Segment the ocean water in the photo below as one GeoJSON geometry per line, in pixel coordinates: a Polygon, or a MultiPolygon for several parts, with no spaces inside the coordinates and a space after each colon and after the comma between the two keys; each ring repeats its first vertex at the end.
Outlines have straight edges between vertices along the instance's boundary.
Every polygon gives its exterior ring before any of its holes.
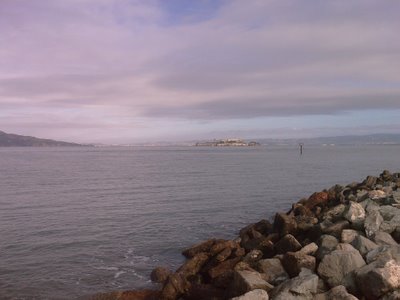
{"type": "Polygon", "coordinates": [[[362,180],[368,175],[377,175],[384,169],[400,171],[400,146],[373,145],[369,146],[349,146],[305,147],[302,157],[295,147],[202,148],[196,147],[19,148],[0,148],[0,299],[76,299],[99,292],[150,287],[149,274],[154,267],[161,265],[174,269],[184,261],[180,253],[183,248],[210,237],[233,238],[241,227],[264,218],[271,218],[275,212],[288,210],[293,202],[337,183],[344,184],[362,180]]]}

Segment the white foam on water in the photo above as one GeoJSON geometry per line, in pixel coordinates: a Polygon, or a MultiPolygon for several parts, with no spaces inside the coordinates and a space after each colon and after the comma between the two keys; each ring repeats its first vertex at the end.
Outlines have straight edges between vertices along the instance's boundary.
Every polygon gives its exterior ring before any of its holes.
{"type": "Polygon", "coordinates": [[[115,273],[114,278],[115,279],[117,279],[119,277],[121,277],[119,276],[123,274],[127,272],[126,271],[119,271],[115,273]]]}

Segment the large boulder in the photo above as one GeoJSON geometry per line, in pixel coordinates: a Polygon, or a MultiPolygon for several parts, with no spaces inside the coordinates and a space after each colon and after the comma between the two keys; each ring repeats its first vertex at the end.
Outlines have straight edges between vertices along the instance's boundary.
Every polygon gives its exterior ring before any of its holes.
{"type": "Polygon", "coordinates": [[[237,297],[231,298],[231,300],[268,300],[269,298],[268,294],[265,290],[259,289],[255,289],[241,296],[237,297]]]}
{"type": "Polygon", "coordinates": [[[336,237],[329,235],[322,235],[319,240],[318,243],[319,248],[318,249],[316,253],[316,257],[319,261],[320,260],[327,254],[328,254],[334,250],[338,244],[339,243],[336,237]]]}
{"type": "Polygon", "coordinates": [[[277,213],[275,216],[274,222],[273,226],[276,233],[277,232],[282,237],[288,234],[292,234],[296,232],[297,228],[297,224],[295,219],[293,215],[288,215],[284,213],[277,213]]]}
{"type": "Polygon", "coordinates": [[[373,242],[365,237],[360,235],[359,235],[352,241],[351,245],[360,252],[361,255],[364,256],[369,252],[374,249],[378,247],[378,245],[373,242]]]}
{"type": "Polygon", "coordinates": [[[205,253],[198,253],[193,257],[185,262],[177,271],[177,273],[179,273],[185,276],[185,277],[192,276],[198,273],[208,260],[209,259],[209,255],[205,253]]]}
{"type": "Polygon", "coordinates": [[[167,280],[161,292],[161,296],[160,298],[164,300],[175,300],[179,298],[181,296],[189,291],[190,287],[191,286],[186,277],[179,273],[175,273],[171,275],[170,275],[167,280]]]}
{"type": "Polygon", "coordinates": [[[308,200],[304,201],[303,205],[307,208],[311,210],[312,209],[316,206],[325,206],[327,203],[329,198],[327,192],[318,192],[311,195],[308,200]]]}
{"type": "Polygon", "coordinates": [[[238,257],[238,258],[229,259],[209,269],[208,272],[207,272],[210,278],[213,279],[222,275],[228,272],[232,272],[232,271],[241,258],[238,257]]]}
{"type": "Polygon", "coordinates": [[[353,271],[365,265],[365,262],[361,255],[358,251],[353,251],[335,250],[329,254],[325,255],[318,267],[318,274],[327,282],[330,287],[334,287],[339,285],[343,285],[347,288],[354,288],[354,282],[352,276],[353,271]]]}
{"type": "Polygon", "coordinates": [[[284,255],[282,262],[283,266],[291,278],[296,276],[301,272],[302,268],[308,269],[314,271],[315,271],[316,264],[316,260],[313,256],[305,254],[300,251],[298,252],[289,252],[284,255]]]}
{"type": "MultiPolygon", "coordinates": [[[[341,234],[344,229],[348,229],[350,227],[350,223],[346,220],[340,220],[335,223],[331,224],[326,224],[329,226],[324,226],[322,229],[322,233],[335,236],[335,237],[340,238],[341,236],[341,234]]],[[[319,224],[322,226],[322,223],[319,224]]]]}
{"type": "Polygon", "coordinates": [[[344,218],[348,220],[352,225],[352,226],[357,228],[362,226],[364,222],[366,215],[365,211],[361,204],[360,204],[356,202],[350,202],[349,206],[344,214],[344,218]]]}
{"type": "Polygon", "coordinates": [[[381,215],[385,221],[389,221],[395,216],[400,214],[400,209],[396,208],[391,205],[384,205],[379,207],[379,211],[381,215]]]}
{"type": "Polygon", "coordinates": [[[335,222],[340,219],[343,215],[346,209],[346,207],[344,204],[340,204],[331,208],[325,212],[324,213],[322,217],[323,220],[327,219],[333,222],[335,222]]]}
{"type": "Polygon", "coordinates": [[[260,273],[253,271],[242,270],[244,271],[235,271],[231,285],[230,285],[228,293],[230,297],[234,297],[242,295],[248,292],[256,289],[260,289],[268,291],[274,287],[263,279],[260,273]]]}
{"type": "Polygon", "coordinates": [[[289,276],[285,270],[281,262],[278,258],[273,258],[269,259],[264,259],[259,261],[258,263],[257,270],[263,274],[266,281],[274,285],[280,284],[281,283],[286,280],[289,279],[289,276]]]}
{"type": "Polygon", "coordinates": [[[348,292],[344,286],[340,285],[339,285],[326,292],[322,294],[317,294],[315,298],[315,300],[357,300],[359,299],[349,293],[348,292]]]}
{"type": "Polygon", "coordinates": [[[392,259],[398,262],[400,262],[400,245],[391,246],[385,245],[384,246],[380,246],[373,250],[369,252],[366,256],[366,260],[368,264],[375,261],[379,260],[384,261],[388,261],[392,259]]]}
{"type": "Polygon", "coordinates": [[[359,289],[367,299],[376,299],[391,291],[393,291],[398,288],[400,288],[400,265],[396,261],[392,259],[387,261],[382,259],[374,261],[370,264],[363,267],[355,271],[355,275],[357,284],[359,289]]]}
{"type": "Polygon", "coordinates": [[[376,244],[381,245],[397,245],[397,243],[389,233],[378,231],[373,235],[373,239],[376,244]]]}
{"type": "Polygon", "coordinates": [[[287,234],[280,240],[275,244],[275,249],[277,254],[283,254],[289,251],[290,251],[294,252],[299,250],[303,247],[301,245],[293,235],[289,234],[287,234]]]}
{"type": "Polygon", "coordinates": [[[372,237],[375,233],[375,232],[379,231],[381,225],[383,221],[383,219],[379,212],[379,211],[372,210],[367,216],[364,223],[365,232],[367,237],[372,237]]]}
{"type": "Polygon", "coordinates": [[[275,300],[313,300],[318,290],[318,276],[309,272],[302,272],[296,277],[286,281],[276,287],[269,293],[271,298],[275,300]]]}

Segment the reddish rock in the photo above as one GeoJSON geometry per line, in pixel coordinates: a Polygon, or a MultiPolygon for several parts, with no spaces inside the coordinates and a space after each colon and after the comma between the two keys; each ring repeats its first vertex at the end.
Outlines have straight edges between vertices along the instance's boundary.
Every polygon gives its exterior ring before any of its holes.
{"type": "Polygon", "coordinates": [[[215,243],[218,240],[214,239],[210,239],[208,240],[203,242],[195,245],[189,248],[184,250],[182,253],[185,257],[190,258],[194,257],[197,254],[203,252],[209,252],[211,248],[215,243]]]}
{"type": "Polygon", "coordinates": [[[236,257],[241,257],[245,255],[246,253],[245,249],[240,247],[238,248],[236,248],[233,253],[233,256],[236,257]]]}
{"type": "Polygon", "coordinates": [[[319,192],[312,194],[309,199],[306,200],[303,204],[305,207],[311,210],[316,206],[323,206],[327,204],[329,198],[327,192],[319,192]]]}
{"type": "Polygon", "coordinates": [[[153,282],[159,283],[163,283],[167,280],[169,275],[171,275],[171,271],[166,268],[162,267],[156,267],[151,273],[150,277],[153,282]]]}
{"type": "Polygon", "coordinates": [[[217,277],[223,274],[228,271],[233,270],[235,266],[240,260],[242,258],[234,258],[225,261],[212,268],[208,271],[208,274],[212,279],[217,277]]]}
{"type": "Polygon", "coordinates": [[[183,275],[178,273],[174,273],[168,277],[168,279],[161,292],[161,296],[160,299],[167,300],[175,300],[177,299],[188,291],[190,287],[190,283],[187,280],[183,275]]]}
{"type": "Polygon", "coordinates": [[[161,296],[160,291],[148,290],[140,290],[136,291],[119,291],[107,293],[103,293],[95,295],[87,299],[90,300],[159,300],[161,296]]]}
{"type": "Polygon", "coordinates": [[[198,253],[198,254],[189,260],[184,263],[177,271],[177,273],[179,273],[185,276],[185,277],[192,276],[198,273],[203,266],[208,261],[209,257],[206,253],[198,253]]]}
{"type": "Polygon", "coordinates": [[[216,257],[216,259],[218,262],[222,262],[226,260],[227,258],[231,256],[232,252],[232,248],[226,248],[220,252],[216,257]]]}
{"type": "Polygon", "coordinates": [[[296,216],[313,216],[315,215],[311,212],[312,211],[300,203],[295,203],[292,208],[293,214],[296,216]]]}
{"type": "Polygon", "coordinates": [[[222,240],[214,243],[214,244],[210,249],[209,253],[213,256],[228,248],[229,249],[233,249],[238,247],[239,245],[233,241],[229,240],[222,240]]]}

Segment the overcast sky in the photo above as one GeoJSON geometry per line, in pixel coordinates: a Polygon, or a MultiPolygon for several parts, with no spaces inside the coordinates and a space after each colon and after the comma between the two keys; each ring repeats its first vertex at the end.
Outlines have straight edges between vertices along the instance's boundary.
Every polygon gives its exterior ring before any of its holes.
{"type": "Polygon", "coordinates": [[[0,131],[81,142],[125,143],[149,141],[182,140],[233,137],[302,137],[378,133],[400,133],[400,0],[339,0],[331,1],[309,0],[110,0],[0,0],[0,131]]]}

